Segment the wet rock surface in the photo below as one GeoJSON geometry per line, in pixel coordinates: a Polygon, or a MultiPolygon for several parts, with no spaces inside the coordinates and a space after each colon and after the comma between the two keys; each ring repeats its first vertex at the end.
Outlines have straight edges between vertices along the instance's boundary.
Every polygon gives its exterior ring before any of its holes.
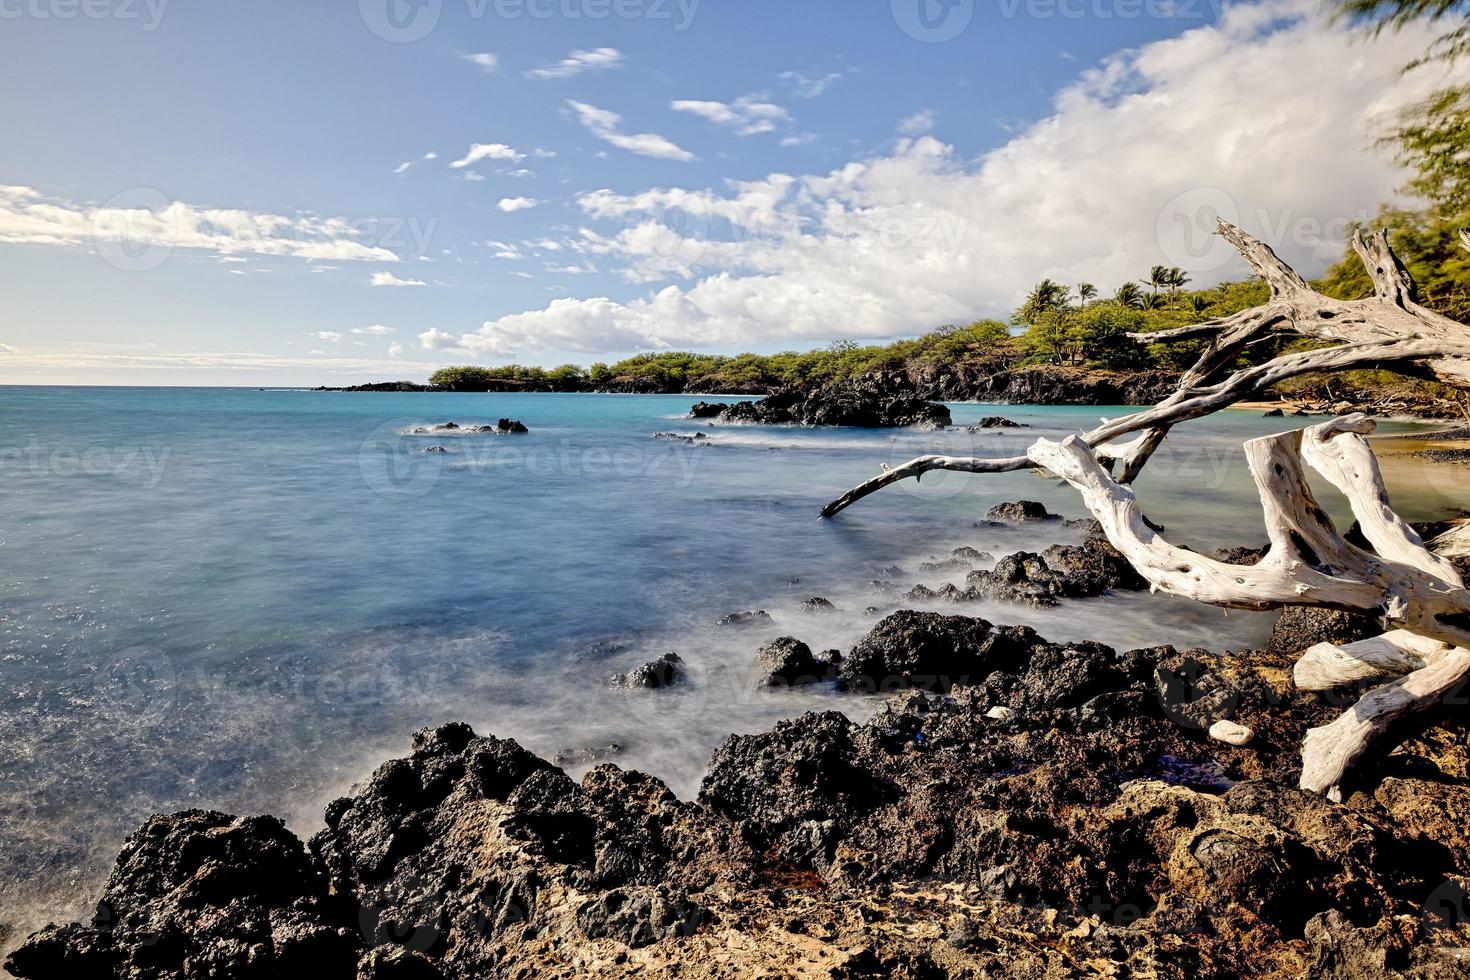
{"type": "Polygon", "coordinates": [[[1282,610],[1275,623],[1267,643],[1268,649],[1285,654],[1297,653],[1319,642],[1346,643],[1366,638],[1384,632],[1380,622],[1372,616],[1333,610],[1302,607],[1290,607],[1282,610]]]}
{"type": "Polygon", "coordinates": [[[716,625],[729,628],[742,629],[772,625],[774,621],[766,611],[762,610],[744,611],[727,614],[719,619],[716,625]]]}
{"type": "Polygon", "coordinates": [[[613,675],[609,680],[609,684],[614,687],[656,689],[670,687],[683,682],[686,676],[684,662],[677,653],[671,652],[625,673],[613,675]]]}
{"type": "Polygon", "coordinates": [[[1031,522],[1061,520],[1058,516],[1048,512],[1043,504],[1036,501],[1020,500],[996,504],[987,511],[986,520],[1003,524],[1015,524],[1031,522]]]}
{"type": "Polygon", "coordinates": [[[723,423],[794,424],[814,426],[895,427],[920,425],[942,427],[950,424],[951,416],[948,407],[916,396],[909,390],[887,384],[880,377],[865,377],[854,381],[834,383],[814,388],[786,388],[758,401],[727,403],[697,403],[690,409],[689,418],[706,418],[723,423]]]}
{"type": "MultiPolygon", "coordinates": [[[[839,677],[852,688],[890,692],[865,724],[836,711],[811,712],[756,734],[731,736],[714,754],[697,801],[679,802],[658,779],[602,764],[577,781],[518,745],[455,723],[417,733],[409,756],[387,762],[325,813],[325,828],[305,847],[276,820],[193,811],[152,819],[126,843],[93,923],[49,928],[31,937],[8,962],[18,977],[429,977],[911,977],[1463,977],[1470,938],[1463,898],[1469,883],[1470,729],[1451,714],[1389,756],[1338,805],[1295,789],[1301,735],[1341,709],[1290,686],[1291,655],[1263,650],[1222,655],[1162,647],[1119,652],[1097,643],[1050,643],[1031,629],[909,610],[886,617],[840,661],[839,677]],[[1225,718],[1255,733],[1246,748],[1211,740],[1206,728],[1225,718]]],[[[767,646],[775,670],[821,663],[804,644],[789,637],[767,646]]]]}

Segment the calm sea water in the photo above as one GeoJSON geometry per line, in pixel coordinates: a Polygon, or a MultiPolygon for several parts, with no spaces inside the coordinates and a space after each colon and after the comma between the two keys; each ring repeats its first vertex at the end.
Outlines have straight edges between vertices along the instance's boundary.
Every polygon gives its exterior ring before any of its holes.
{"type": "MultiPolygon", "coordinates": [[[[822,692],[751,693],[743,671],[761,641],[790,632],[817,648],[848,647],[875,621],[864,606],[895,607],[865,587],[884,565],[902,565],[905,583],[946,581],[916,565],[963,543],[1000,554],[1068,539],[1058,527],[987,531],[971,526],[992,503],[1026,496],[1070,517],[1083,511],[1071,490],[1027,473],[980,477],[937,473],[869,498],[832,522],[816,519],[820,505],[880,468],[928,450],[1009,456],[1035,437],[1085,429],[1122,408],[1005,408],[1031,429],[969,434],[708,426],[708,447],[651,439],[655,431],[695,432],[687,396],[374,394],[252,390],[0,388],[0,921],[18,933],[49,917],[76,916],[97,891],[122,837],[151,813],[193,806],[281,814],[303,835],[316,829],[322,805],[405,745],[415,727],[460,719],[546,754],[618,744],[617,763],[659,774],[682,796],[693,795],[707,754],[730,732],[754,730],[817,705],[866,714],[872,703],[822,692]],[[671,649],[689,662],[691,685],[669,693],[612,691],[603,678],[671,649]],[[502,415],[526,421],[529,436],[404,436],[435,422],[492,423],[502,415]],[[733,634],[712,625],[724,613],[757,607],[774,615],[775,630],[733,634]],[[840,614],[803,618],[796,608],[810,594],[831,598],[840,614]]],[[[1181,429],[1138,485],[1150,513],[1177,540],[1200,548],[1265,541],[1239,441],[1295,422],[1234,411],[1181,429]]],[[[1237,649],[1260,641],[1270,617],[1223,612],[1156,595],[1073,602],[1054,612],[988,605],[944,608],[1034,626],[1053,639],[1093,638],[1121,646],[1163,643],[1237,649]]],[[[1436,516],[1456,503],[1461,488],[1443,468],[1393,474],[1396,502],[1409,517],[1436,516]]],[[[952,405],[958,423],[996,412],[994,406],[952,405]]]]}

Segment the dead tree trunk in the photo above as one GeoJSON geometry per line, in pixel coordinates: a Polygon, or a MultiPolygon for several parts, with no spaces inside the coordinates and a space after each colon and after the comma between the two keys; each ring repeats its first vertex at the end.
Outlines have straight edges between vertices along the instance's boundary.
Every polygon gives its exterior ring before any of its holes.
{"type": "Polygon", "coordinates": [[[1373,429],[1373,421],[1359,414],[1244,444],[1258,489],[1271,545],[1258,566],[1225,565],[1171,544],[1147,524],[1129,486],[1174,425],[1215,412],[1290,377],[1395,363],[1458,385],[1470,384],[1470,329],[1416,304],[1412,280],[1392,253],[1385,232],[1353,242],[1375,285],[1375,296],[1360,300],[1338,301],[1316,292],[1265,245],[1222,220],[1219,232],[1234,244],[1272,291],[1268,304],[1207,323],[1134,337],[1154,343],[1201,337],[1213,338],[1176,393],[1150,409],[1104,423],[1084,436],[1034,442],[1024,456],[997,459],[922,456],[855,487],[822,510],[828,517],[886,485],[936,469],[984,473],[1039,467],[1075,487],[1111,542],[1156,589],[1228,608],[1263,609],[1303,606],[1375,612],[1389,630],[1379,637],[1343,646],[1320,644],[1304,652],[1295,669],[1296,682],[1303,690],[1327,690],[1367,681],[1383,682],[1331,724],[1309,731],[1304,743],[1301,787],[1340,799],[1340,785],[1351,766],[1404,715],[1433,706],[1470,677],[1470,595],[1453,564],[1428,550],[1416,534],[1391,508],[1379,469],[1365,438],[1373,429]],[[1307,466],[1345,494],[1372,550],[1358,548],[1340,536],[1306,483],[1307,466]],[[1228,371],[1244,348],[1276,336],[1310,338],[1338,345],[1284,355],[1260,365],[1228,371]],[[1122,463],[1116,480],[1103,461],[1122,463]]]}

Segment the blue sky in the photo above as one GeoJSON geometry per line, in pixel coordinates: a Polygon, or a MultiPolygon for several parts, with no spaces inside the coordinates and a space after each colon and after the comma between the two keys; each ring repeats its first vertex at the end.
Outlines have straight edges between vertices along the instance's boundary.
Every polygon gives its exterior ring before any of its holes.
{"type": "Polygon", "coordinates": [[[441,363],[589,363],[659,346],[725,351],[813,346],[836,338],[881,339],[1004,311],[1043,274],[1110,287],[1158,262],[1183,265],[1202,283],[1241,272],[1199,233],[1206,213],[1225,212],[1317,273],[1340,245],[1340,228],[1392,196],[1400,175],[1369,144],[1388,113],[1444,79],[1396,72],[1424,40],[1413,34],[1366,44],[1323,22],[1311,4],[1281,0],[1216,9],[1198,0],[898,0],[858,4],[833,0],[336,0],[318,3],[96,0],[0,0],[0,72],[13,96],[0,105],[0,383],[303,384],[424,376],[441,363]]]}

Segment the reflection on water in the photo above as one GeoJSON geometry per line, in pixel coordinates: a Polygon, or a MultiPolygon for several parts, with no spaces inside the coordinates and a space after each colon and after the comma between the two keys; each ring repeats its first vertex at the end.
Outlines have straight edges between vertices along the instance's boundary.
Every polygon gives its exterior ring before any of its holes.
{"type": "MultiPolygon", "coordinates": [[[[94,894],[123,836],[151,812],[191,806],[283,814],[300,834],[315,830],[322,805],[389,755],[402,753],[413,728],[460,718],[546,755],[601,756],[660,775],[683,797],[695,794],[704,761],[721,739],[815,707],[865,716],[873,702],[823,691],[754,691],[745,672],[761,642],[790,633],[816,649],[849,648],[881,614],[903,605],[867,584],[896,563],[902,587],[962,580],[964,571],[923,572],[918,565],[962,545],[999,555],[1074,538],[1057,525],[994,530],[972,526],[991,504],[1024,496],[1070,517],[1082,512],[1070,489],[1027,472],[982,477],[940,472],[887,489],[829,522],[815,519],[820,506],[856,482],[923,451],[1012,456],[1038,435],[1058,438],[1123,409],[1005,408],[1026,430],[894,432],[715,426],[680,419],[690,396],[368,394],[138,389],[0,389],[0,678],[0,824],[0,921],[24,926],[84,910],[69,900],[94,894]],[[672,649],[689,664],[690,685],[667,692],[609,690],[603,679],[672,649]],[[449,421],[493,424],[500,416],[524,420],[529,435],[402,436],[407,429],[449,421]],[[765,608],[775,623],[754,632],[715,627],[722,614],[765,608]],[[838,612],[806,617],[797,606],[812,594],[829,598],[838,612]],[[650,438],[669,431],[709,433],[708,446],[650,438]]],[[[1175,541],[1201,549],[1265,541],[1239,441],[1292,424],[1240,411],[1179,429],[1138,484],[1146,508],[1175,541]]],[[[1032,626],[1050,639],[1239,648],[1261,641],[1271,617],[1221,611],[1162,596],[1128,595],[1040,610],[990,603],[932,608],[1032,626]]],[[[1413,519],[1458,506],[1462,487],[1453,468],[1408,465],[1389,474],[1400,508],[1413,519]]],[[[995,413],[995,406],[953,405],[957,424],[995,413]]]]}

